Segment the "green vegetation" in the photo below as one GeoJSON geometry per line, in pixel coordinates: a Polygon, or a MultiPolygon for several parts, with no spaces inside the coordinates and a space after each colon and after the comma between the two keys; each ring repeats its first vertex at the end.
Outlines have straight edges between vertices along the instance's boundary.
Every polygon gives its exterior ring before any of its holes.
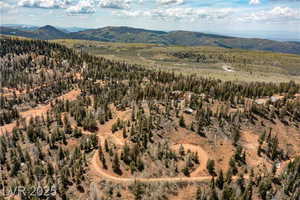
{"type": "Polygon", "coordinates": [[[253,38],[251,39],[232,37],[195,32],[183,31],[173,31],[169,32],[148,30],[128,27],[120,26],[122,27],[107,27],[96,29],[91,29],[78,32],[68,33],[59,30],[54,27],[47,25],[36,30],[30,31],[26,31],[4,27],[0,27],[0,33],[9,35],[13,35],[47,40],[54,39],[72,39],[89,40],[107,42],[137,43],[142,43],[166,45],[196,46],[210,46],[221,47],[231,49],[236,48],[250,50],[261,50],[285,53],[299,54],[300,50],[300,44],[296,42],[281,42],[264,39],[257,39],[253,38]]]}
{"type": "Polygon", "coordinates": [[[115,43],[109,43],[88,41],[76,40],[57,40],[55,41],[75,49],[79,52],[83,51],[95,55],[118,61],[125,61],[132,64],[138,64],[154,70],[162,70],[170,72],[186,74],[195,74],[204,77],[208,77],[217,78],[222,80],[239,81],[282,82],[286,82],[293,80],[300,83],[300,56],[289,54],[282,54],[263,51],[250,51],[235,49],[230,49],[215,47],[202,47],[164,46],[152,44],[137,44],[115,43]],[[229,72],[227,68],[230,68],[229,72]]]}
{"type": "MultiPolygon", "coordinates": [[[[296,156],[299,152],[296,138],[299,132],[300,114],[300,102],[297,96],[300,91],[300,85],[292,81],[280,83],[225,81],[193,75],[185,75],[156,70],[88,54],[88,48],[84,51],[78,51],[53,42],[31,40],[9,39],[0,39],[0,58],[1,94],[0,98],[1,108],[0,163],[1,171],[0,188],[21,186],[31,187],[38,185],[45,187],[56,185],[54,199],[169,199],[186,187],[198,188],[194,196],[192,190],[190,199],[267,199],[278,198],[295,200],[299,199],[299,178],[300,160],[296,156]],[[245,129],[258,131],[250,135],[255,139],[248,144],[244,133],[245,129]],[[256,160],[249,160],[252,156],[269,167],[256,169],[256,160]],[[218,156],[226,151],[230,151],[229,159],[225,162],[218,156]],[[277,172],[277,163],[287,164],[277,172]],[[112,183],[107,180],[121,180],[120,183],[112,183]],[[265,103],[257,103],[257,99],[265,100],[265,103]],[[283,147],[288,144],[292,150],[283,147]],[[185,112],[189,108],[194,112],[185,112]],[[138,176],[142,181],[135,181],[138,176]],[[203,183],[197,185],[196,180],[203,183]],[[279,133],[275,128],[281,128],[279,133]],[[211,178],[210,183],[205,182],[211,178]]],[[[248,57],[233,58],[231,50],[226,57],[219,52],[214,52],[217,56],[195,53],[176,53],[168,51],[166,55],[179,59],[205,64],[212,62],[225,62],[239,63],[248,57]]],[[[247,59],[245,63],[257,65],[257,61],[247,59]]],[[[20,199],[29,199],[28,194],[20,195],[20,199]]],[[[48,198],[42,194],[40,198],[48,198]]]]}

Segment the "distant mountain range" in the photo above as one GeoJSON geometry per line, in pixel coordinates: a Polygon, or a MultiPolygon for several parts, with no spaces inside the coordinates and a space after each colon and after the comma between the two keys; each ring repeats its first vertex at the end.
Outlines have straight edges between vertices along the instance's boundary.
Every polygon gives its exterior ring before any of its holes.
{"type": "MultiPolygon", "coordinates": [[[[11,28],[20,30],[25,31],[34,31],[40,28],[39,26],[30,25],[22,24],[2,24],[4,25],[0,25],[1,28],[1,26],[4,27],[11,28]]],[[[87,29],[88,28],[74,27],[54,27],[57,29],[63,32],[68,33],[82,31],[87,29]]]]}
{"type": "Polygon", "coordinates": [[[32,38],[45,40],[60,39],[79,39],[109,42],[141,43],[151,43],[167,45],[199,46],[217,46],[227,48],[238,48],[250,50],[262,50],[285,53],[300,54],[300,42],[282,42],[264,39],[252,38],[246,38],[232,37],[213,34],[209,34],[197,32],[185,31],[173,31],[169,32],[161,31],[157,31],[142,29],[121,26],[119,27],[107,27],[96,29],[83,30],[79,28],[74,27],[75,32],[73,32],[63,28],[56,28],[48,25],[42,27],[2,26],[0,28],[0,34],[13,35],[32,38]]]}

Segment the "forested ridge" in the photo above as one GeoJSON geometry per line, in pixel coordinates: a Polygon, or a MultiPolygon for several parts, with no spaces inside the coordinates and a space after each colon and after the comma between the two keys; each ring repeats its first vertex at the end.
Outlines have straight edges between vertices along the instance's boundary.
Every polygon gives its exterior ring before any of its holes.
{"type": "MultiPolygon", "coordinates": [[[[299,156],[300,112],[300,85],[292,81],[286,83],[236,82],[150,70],[142,66],[118,62],[76,51],[59,44],[36,40],[5,39],[0,39],[0,75],[1,79],[0,114],[0,160],[1,174],[0,185],[1,189],[25,185],[27,194],[21,194],[20,199],[75,199],[172,199],[186,188],[190,188],[189,198],[198,200],[211,199],[289,199],[298,200],[300,196],[300,160],[299,156]],[[149,178],[170,178],[170,183],[150,183],[137,181],[129,184],[116,183],[94,173],[95,164],[103,172],[115,177],[132,179],[136,177],[149,178]],[[192,177],[211,177],[210,183],[172,181],[175,177],[192,177]],[[38,185],[53,190],[38,197],[30,196],[31,189],[38,185]],[[224,158],[219,158],[226,142],[226,148],[233,150],[224,158]],[[94,154],[99,162],[93,163],[94,154]],[[255,166],[259,162],[263,166],[255,166]]],[[[0,200],[7,196],[0,194],[0,200]]]]}
{"type": "Polygon", "coordinates": [[[298,42],[281,42],[273,40],[253,38],[248,38],[234,37],[212,34],[198,32],[184,31],[172,31],[168,32],[143,29],[123,26],[115,27],[110,26],[96,29],[89,29],[81,31],[68,33],[62,31],[50,25],[46,25],[34,30],[29,30],[25,31],[19,28],[15,28],[0,26],[0,32],[1,34],[18,36],[44,40],[61,39],[72,39],[87,40],[107,42],[139,43],[157,44],[171,46],[171,45],[190,46],[215,46],[230,49],[234,48],[250,50],[260,50],[295,54],[299,54],[300,46],[298,42]]]}

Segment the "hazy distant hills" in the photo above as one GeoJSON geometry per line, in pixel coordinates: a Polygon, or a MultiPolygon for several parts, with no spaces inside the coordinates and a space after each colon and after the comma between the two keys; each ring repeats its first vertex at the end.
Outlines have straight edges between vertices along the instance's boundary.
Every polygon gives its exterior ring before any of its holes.
{"type": "MultiPolygon", "coordinates": [[[[34,31],[40,28],[39,26],[30,25],[22,24],[2,24],[4,25],[0,25],[1,28],[1,26],[3,27],[16,29],[24,31],[34,31]]],[[[61,31],[66,33],[82,31],[87,29],[88,28],[74,27],[54,27],[57,29],[61,31]]]]}
{"type": "Polygon", "coordinates": [[[47,25],[33,30],[22,30],[14,28],[6,27],[0,27],[0,33],[3,34],[10,35],[14,35],[19,36],[32,38],[37,39],[48,40],[62,38],[69,38],[69,37],[68,33],[66,33],[52,26],[47,25]]]}
{"type": "Polygon", "coordinates": [[[33,32],[37,35],[35,36],[40,39],[47,40],[55,39],[60,38],[67,38],[69,37],[68,33],[62,32],[64,31],[59,30],[52,26],[47,25],[47,26],[42,27],[33,32]]]}
{"type": "MultiPolygon", "coordinates": [[[[237,48],[253,50],[264,50],[276,52],[300,54],[300,42],[280,42],[266,39],[248,38],[231,37],[212,34],[207,34],[198,32],[182,31],[173,31],[169,32],[148,30],[128,27],[107,27],[96,29],[92,29],[75,32],[71,32],[61,29],[49,25],[38,28],[24,29],[16,27],[0,27],[0,34],[21,36],[26,37],[45,40],[58,39],[79,39],[100,41],[107,42],[141,43],[151,43],[169,45],[199,46],[205,45],[210,46],[216,46],[228,48],[237,48]]],[[[73,28],[76,30],[80,30],[80,28],[73,28]]]]}
{"type": "Polygon", "coordinates": [[[33,31],[38,29],[40,27],[32,25],[20,24],[5,24],[1,26],[14,29],[17,29],[23,31],[33,31]]]}
{"type": "Polygon", "coordinates": [[[88,30],[72,33],[71,36],[72,38],[79,39],[93,40],[109,42],[115,42],[136,43],[146,43],[167,44],[172,44],[167,41],[166,40],[165,35],[166,37],[167,32],[160,31],[156,31],[141,29],[126,27],[103,27],[105,28],[93,29],[88,30]]]}

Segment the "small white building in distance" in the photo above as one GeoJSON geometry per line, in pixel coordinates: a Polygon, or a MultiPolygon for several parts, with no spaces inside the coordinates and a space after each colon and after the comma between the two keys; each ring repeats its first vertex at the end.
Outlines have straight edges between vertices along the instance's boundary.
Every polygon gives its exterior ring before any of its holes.
{"type": "Polygon", "coordinates": [[[193,113],[193,109],[189,108],[187,108],[183,111],[187,114],[192,114],[193,113]]]}

